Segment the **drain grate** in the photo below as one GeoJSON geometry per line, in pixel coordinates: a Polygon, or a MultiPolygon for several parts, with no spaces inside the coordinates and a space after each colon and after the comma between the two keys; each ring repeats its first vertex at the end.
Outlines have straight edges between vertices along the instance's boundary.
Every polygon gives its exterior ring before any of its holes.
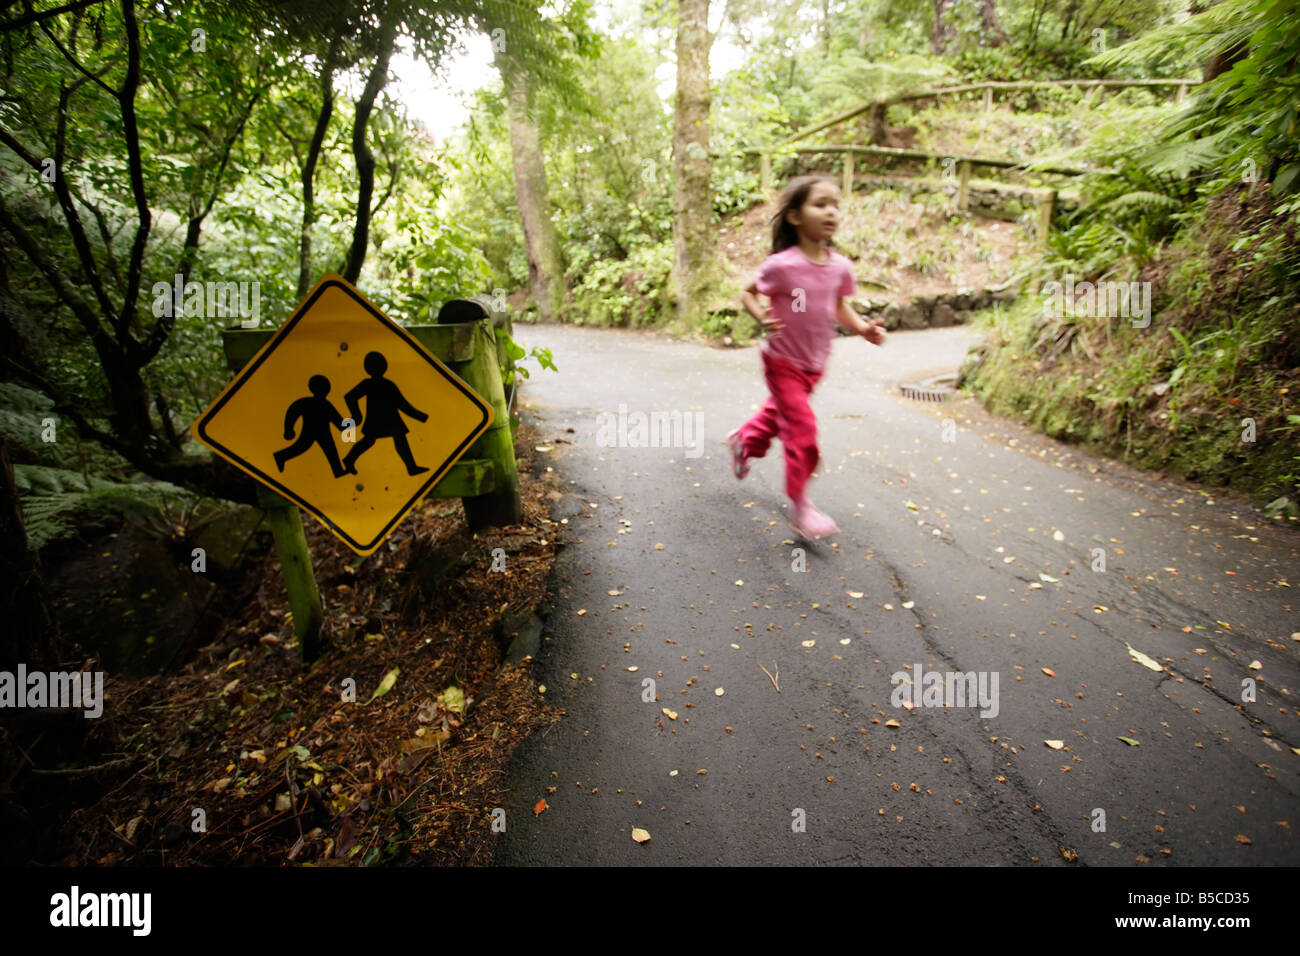
{"type": "Polygon", "coordinates": [[[946,401],[954,392],[954,387],[958,376],[956,372],[931,377],[920,382],[902,383],[899,387],[903,396],[914,400],[940,402],[946,401]]]}

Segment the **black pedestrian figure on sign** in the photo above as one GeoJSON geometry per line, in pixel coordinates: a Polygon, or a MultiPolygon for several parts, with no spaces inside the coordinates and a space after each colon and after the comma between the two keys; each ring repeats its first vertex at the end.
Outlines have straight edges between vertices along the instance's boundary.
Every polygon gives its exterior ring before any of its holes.
{"type": "Polygon", "coordinates": [[[330,392],[331,384],[326,376],[314,375],[309,379],[308,386],[311,396],[298,399],[291,403],[285,416],[284,438],[292,441],[297,420],[301,417],[303,424],[302,431],[297,440],[290,446],[274,453],[274,459],[279,472],[283,473],[286,461],[303,453],[313,444],[319,444],[329,463],[334,477],[341,477],[345,472],[342,468],[330,429],[330,423],[343,430],[343,420],[339,412],[325,396],[330,392]]]}
{"type": "Polygon", "coordinates": [[[361,428],[362,437],[342,461],[345,472],[356,474],[355,461],[381,437],[392,437],[397,454],[406,466],[409,475],[416,475],[430,470],[415,464],[406,436],[409,430],[401,417],[403,413],[419,422],[427,421],[428,415],[410,405],[394,382],[383,377],[388,366],[385,357],[381,353],[373,351],[364,356],[363,367],[370,377],[363,380],[348,392],[345,398],[351,417],[361,428]],[[363,397],[366,401],[366,412],[363,420],[360,409],[360,401],[363,397]]]}

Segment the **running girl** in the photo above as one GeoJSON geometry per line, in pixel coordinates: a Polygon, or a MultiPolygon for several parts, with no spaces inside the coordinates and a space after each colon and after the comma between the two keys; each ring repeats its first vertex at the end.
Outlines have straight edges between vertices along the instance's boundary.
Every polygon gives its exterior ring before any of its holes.
{"type": "Polygon", "coordinates": [[[764,457],[774,436],[779,438],[784,448],[786,491],[790,499],[790,524],[795,533],[807,539],[826,537],[840,531],[833,520],[812,505],[804,490],[820,459],[815,418],[809,403],[810,394],[824,372],[837,322],[876,345],[883,345],[886,336],[880,321],[865,322],[847,302],[857,289],[849,259],[830,249],[830,240],[839,223],[841,196],[837,183],[827,177],[809,176],[793,180],[782,193],[772,223],[772,254],[742,293],[743,306],[770,332],[761,349],[765,381],[771,394],[762,410],[726,437],[733,454],[733,470],[738,480],[747,476],[750,459],[764,457]],[[764,309],[756,293],[769,297],[770,305],[764,309]]]}

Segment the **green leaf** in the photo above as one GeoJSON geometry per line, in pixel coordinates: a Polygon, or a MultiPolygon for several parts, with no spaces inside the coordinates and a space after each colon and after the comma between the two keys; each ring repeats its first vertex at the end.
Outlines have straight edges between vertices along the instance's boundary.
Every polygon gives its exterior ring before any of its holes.
{"type": "Polygon", "coordinates": [[[1300,163],[1292,163],[1285,166],[1278,172],[1273,181],[1273,190],[1280,195],[1294,191],[1300,183],[1300,163]]]}
{"type": "Polygon", "coordinates": [[[1124,742],[1130,746],[1135,747],[1140,745],[1138,741],[1134,739],[1124,736],[1118,736],[1117,739],[1124,742]]]}
{"type": "Polygon", "coordinates": [[[396,683],[400,670],[399,666],[394,668],[387,672],[372,695],[366,702],[367,705],[376,699],[385,695],[392,690],[396,683]]]}
{"type": "Polygon", "coordinates": [[[447,711],[459,714],[464,714],[466,703],[464,693],[458,686],[450,685],[439,695],[438,701],[447,711]]]}

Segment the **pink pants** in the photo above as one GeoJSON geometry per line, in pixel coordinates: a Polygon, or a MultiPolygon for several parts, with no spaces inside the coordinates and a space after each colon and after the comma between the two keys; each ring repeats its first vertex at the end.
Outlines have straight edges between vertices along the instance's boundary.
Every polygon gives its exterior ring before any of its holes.
{"type": "Polygon", "coordinates": [[[779,437],[784,448],[786,492],[793,501],[802,501],[809,478],[819,462],[816,421],[808,399],[823,373],[806,372],[784,359],[770,357],[764,352],[762,356],[765,378],[770,394],[763,408],[743,425],[739,431],[746,456],[764,458],[774,437],[779,437]]]}

